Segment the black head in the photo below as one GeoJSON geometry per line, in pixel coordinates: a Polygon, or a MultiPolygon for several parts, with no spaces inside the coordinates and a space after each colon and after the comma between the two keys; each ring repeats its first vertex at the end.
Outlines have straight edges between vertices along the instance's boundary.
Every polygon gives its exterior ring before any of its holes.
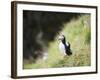
{"type": "Polygon", "coordinates": [[[59,40],[63,41],[62,42],[62,43],[66,43],[66,40],[64,35],[60,35],[59,38],[59,40]]]}

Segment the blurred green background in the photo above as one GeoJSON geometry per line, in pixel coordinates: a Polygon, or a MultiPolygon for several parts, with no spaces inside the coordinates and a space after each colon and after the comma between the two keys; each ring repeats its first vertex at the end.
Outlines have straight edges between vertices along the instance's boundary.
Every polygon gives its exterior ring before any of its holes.
{"type": "Polygon", "coordinates": [[[59,33],[64,33],[65,36],[67,41],[70,42],[71,46],[71,49],[73,54],[71,56],[63,57],[63,55],[64,54],[60,53],[59,48],[59,42],[58,37],[59,35],[56,36],[54,41],[48,44],[50,44],[50,45],[48,49],[48,59],[44,61],[43,60],[39,60],[35,63],[27,63],[27,61],[24,61],[23,66],[24,69],[32,69],[36,68],[34,69],[41,68],[51,68],[64,67],[68,67],[89,66],[91,65],[91,51],[90,53],[91,49],[90,45],[91,41],[91,31],[90,18],[90,14],[84,14],[80,16],[79,17],[77,20],[75,18],[70,21],[69,23],[65,24],[64,23],[64,27],[63,30],[59,33]]]}

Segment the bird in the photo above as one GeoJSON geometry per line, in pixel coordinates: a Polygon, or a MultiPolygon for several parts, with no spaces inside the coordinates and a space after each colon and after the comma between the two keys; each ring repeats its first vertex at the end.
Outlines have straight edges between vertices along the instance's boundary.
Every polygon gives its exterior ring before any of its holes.
{"type": "Polygon", "coordinates": [[[72,55],[72,52],[70,48],[70,43],[65,41],[67,40],[66,39],[64,35],[60,35],[59,38],[60,41],[59,46],[60,52],[65,56],[67,56],[68,54],[68,56],[72,55]]]}

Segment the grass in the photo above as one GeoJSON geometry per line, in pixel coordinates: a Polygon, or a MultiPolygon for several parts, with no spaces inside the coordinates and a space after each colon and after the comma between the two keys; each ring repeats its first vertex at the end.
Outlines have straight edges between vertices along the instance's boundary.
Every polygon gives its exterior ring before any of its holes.
{"type": "Polygon", "coordinates": [[[64,57],[63,54],[61,54],[58,47],[59,43],[58,39],[56,38],[59,36],[56,37],[54,42],[51,42],[48,50],[48,59],[46,61],[38,60],[37,63],[26,63],[26,61],[24,61],[24,66],[23,64],[24,69],[41,68],[47,68],[62,67],[68,67],[89,66],[91,65],[91,57],[90,48],[91,50],[90,45],[91,35],[90,24],[89,19],[90,21],[90,15],[85,15],[85,13],[82,17],[81,15],[78,20],[74,19],[69,22],[70,23],[64,24],[64,27],[62,31],[61,30],[61,34],[63,32],[65,36],[67,41],[69,41],[71,45],[71,49],[73,54],[70,56],[68,56],[64,57]]]}

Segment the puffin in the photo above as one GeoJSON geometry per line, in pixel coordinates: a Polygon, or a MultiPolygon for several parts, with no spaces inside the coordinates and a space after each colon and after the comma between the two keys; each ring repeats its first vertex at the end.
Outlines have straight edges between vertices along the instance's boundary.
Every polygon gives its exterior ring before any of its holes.
{"type": "Polygon", "coordinates": [[[66,41],[66,39],[64,35],[60,35],[59,38],[60,41],[59,46],[60,51],[64,56],[68,56],[67,55],[69,56],[73,54],[72,53],[70,46],[70,43],[66,41]]]}

